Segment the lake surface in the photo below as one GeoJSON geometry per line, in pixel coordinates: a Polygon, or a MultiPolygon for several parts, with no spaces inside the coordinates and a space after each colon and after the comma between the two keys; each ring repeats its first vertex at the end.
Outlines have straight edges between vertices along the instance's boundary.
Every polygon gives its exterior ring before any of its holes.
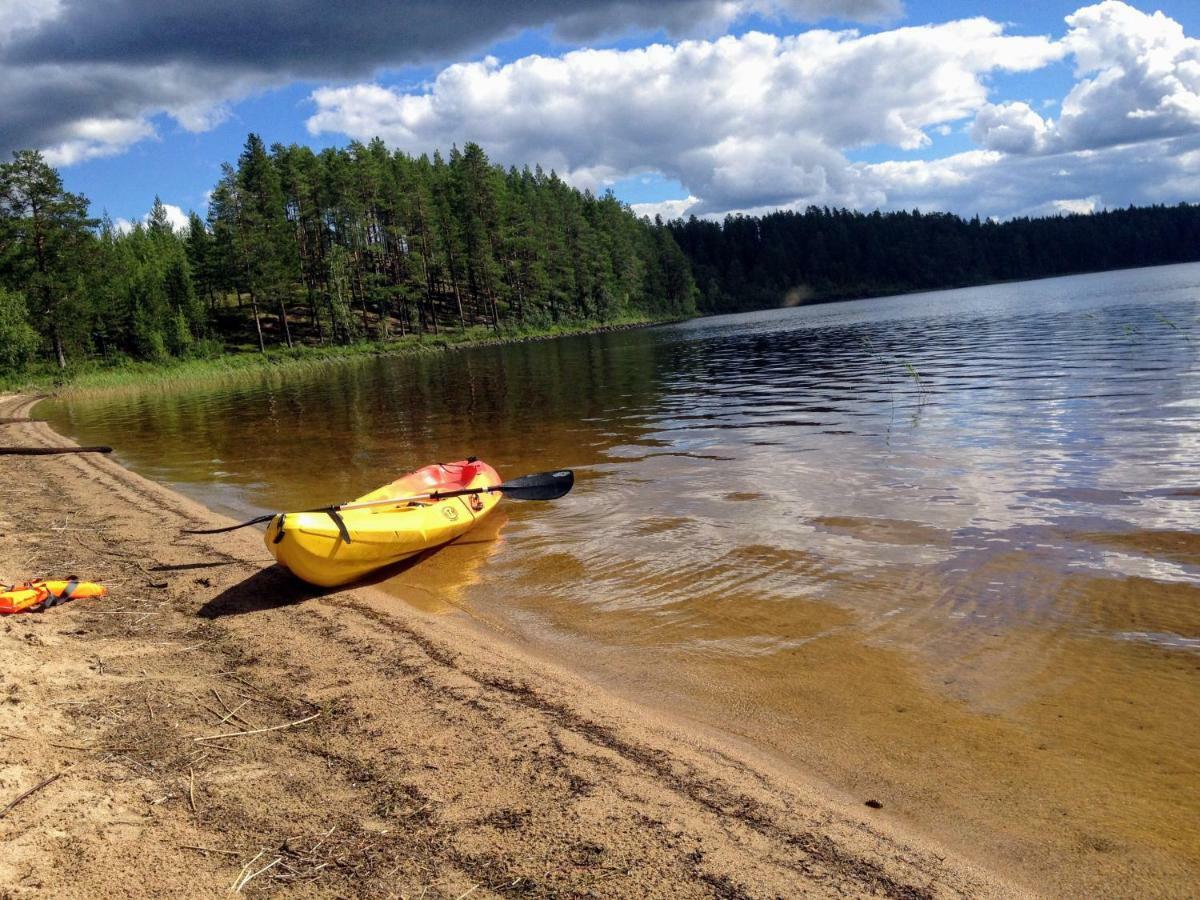
{"type": "Polygon", "coordinates": [[[1200,268],[1186,265],[708,318],[675,326],[408,358],[367,360],[199,389],[44,403],[37,412],[83,443],[112,443],[122,463],[233,515],[347,500],[422,464],[476,453],[508,476],[569,466],[578,472],[576,492],[553,504],[505,503],[495,520],[386,583],[393,596],[429,611],[461,610],[574,666],[614,689],[738,736],[759,751],[806,768],[856,800],[882,800],[876,819],[914,822],[944,842],[1054,894],[1186,894],[1200,875],[1200,268]]]}

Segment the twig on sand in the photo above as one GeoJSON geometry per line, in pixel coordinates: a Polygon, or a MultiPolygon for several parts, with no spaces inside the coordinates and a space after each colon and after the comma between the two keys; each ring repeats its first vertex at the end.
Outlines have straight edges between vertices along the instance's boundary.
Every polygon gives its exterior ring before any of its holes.
{"type": "Polygon", "coordinates": [[[70,767],[69,768],[48,777],[34,786],[19,795],[0,811],[0,819],[4,818],[9,812],[25,799],[62,777],[68,771],[70,767]]]}
{"type": "Polygon", "coordinates": [[[321,840],[316,843],[308,852],[309,857],[310,856],[314,855],[319,848],[320,848],[338,826],[335,825],[322,835],[321,840]]]}
{"type": "Polygon", "coordinates": [[[253,858],[244,864],[238,875],[230,886],[230,891],[240,891],[242,884],[242,880],[251,867],[266,851],[261,849],[253,858]]]}
{"type": "Polygon", "coordinates": [[[189,802],[192,812],[196,814],[197,810],[195,799],[195,790],[194,792],[195,783],[194,768],[189,767],[189,802]]]}
{"type": "Polygon", "coordinates": [[[482,885],[476,884],[465,892],[458,896],[455,900],[464,900],[476,891],[482,885]]]}
{"type": "Polygon", "coordinates": [[[264,697],[267,696],[258,687],[235,673],[231,671],[223,671],[215,673],[217,677],[226,677],[234,679],[264,697]]]}
{"type": "Polygon", "coordinates": [[[235,718],[250,728],[254,728],[253,724],[237,714],[238,711],[247,704],[243,703],[235,709],[231,709],[214,687],[210,688],[212,694],[216,698],[227,714],[219,724],[223,724],[231,718],[235,718]]]}
{"type": "Polygon", "coordinates": [[[267,851],[261,849],[256,856],[244,865],[237,878],[231,886],[230,890],[235,893],[240,891],[254,878],[270,869],[282,861],[283,857],[277,857],[265,866],[252,872],[249,871],[251,866],[267,851]]]}
{"type": "Polygon", "coordinates": [[[198,852],[209,853],[232,856],[241,856],[241,852],[191,845],[179,845],[180,849],[192,850],[198,852]]]}
{"type": "Polygon", "coordinates": [[[233,718],[249,726],[253,725],[237,713],[251,701],[243,701],[243,702],[228,712],[226,716],[222,718],[219,724],[223,724],[233,718]]]}
{"type": "Polygon", "coordinates": [[[205,749],[219,749],[228,752],[239,752],[238,748],[233,747],[221,744],[211,743],[205,743],[204,745],[205,749]]]}
{"type": "Polygon", "coordinates": [[[307,717],[283,724],[243,731],[196,737],[194,741],[214,740],[232,737],[243,736],[285,729],[297,726],[313,720],[319,717],[322,713],[318,712],[307,717]]]}

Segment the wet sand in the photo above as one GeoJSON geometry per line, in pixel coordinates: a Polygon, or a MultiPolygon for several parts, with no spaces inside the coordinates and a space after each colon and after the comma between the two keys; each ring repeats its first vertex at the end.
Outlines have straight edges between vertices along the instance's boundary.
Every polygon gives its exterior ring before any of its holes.
{"type": "MultiPolygon", "coordinates": [[[[256,531],[206,537],[180,536],[178,529],[224,523],[209,511],[98,456],[6,458],[0,573],[5,580],[71,573],[109,583],[113,595],[105,601],[77,601],[41,614],[6,617],[0,625],[0,807],[38,787],[0,817],[0,893],[7,897],[216,896],[241,887],[243,894],[453,898],[501,896],[694,897],[858,896],[921,897],[1022,896],[1030,893],[974,861],[947,852],[889,816],[740,747],[614,697],[504,641],[463,615],[427,615],[367,587],[317,595],[272,567],[256,531]]],[[[41,423],[2,425],[6,445],[49,446],[63,441],[41,423]]],[[[27,416],[30,398],[0,400],[0,416],[27,416]]]]}

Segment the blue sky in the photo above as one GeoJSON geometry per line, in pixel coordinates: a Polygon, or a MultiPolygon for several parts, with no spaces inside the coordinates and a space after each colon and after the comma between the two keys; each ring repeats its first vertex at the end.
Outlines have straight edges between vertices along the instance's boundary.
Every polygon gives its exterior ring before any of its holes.
{"type": "MultiPolygon", "coordinates": [[[[205,55],[203,13],[198,12],[193,43],[184,24],[176,49],[141,50],[163,34],[148,20],[145,37],[111,34],[75,0],[34,0],[25,7],[43,6],[23,30],[0,31],[0,78],[6,66],[52,66],[62,85],[16,80],[17,106],[27,100],[32,113],[0,125],[0,144],[44,147],[69,185],[116,219],[139,219],[157,194],[169,205],[201,211],[222,163],[235,160],[249,130],[272,142],[331,146],[377,134],[411,153],[477,138],[498,162],[552,165],[579,186],[611,190],[641,211],[720,213],[822,203],[870,208],[914,205],[995,216],[1101,208],[1135,202],[1199,200],[1200,86],[1189,73],[1200,56],[1200,3],[1171,0],[1157,3],[955,2],[944,0],[790,0],[741,4],[749,11],[729,21],[709,12],[719,4],[687,0],[675,4],[585,3],[565,21],[550,7],[479,26],[477,36],[422,31],[396,52],[361,53],[349,38],[318,30],[297,44],[307,50],[257,64],[256,48],[295,39],[284,16],[252,24],[241,57],[215,40],[205,55]],[[761,69],[770,92],[745,105],[725,87],[742,73],[761,69]],[[814,29],[858,32],[818,46],[788,43],[814,29]],[[61,105],[75,110],[48,124],[33,113],[61,105]],[[998,24],[994,35],[960,23],[980,15],[998,24]],[[65,33],[81,48],[70,58],[55,58],[65,33]],[[86,93],[85,81],[116,84],[103,96],[86,93]],[[651,61],[637,51],[654,43],[668,50],[651,61]],[[552,70],[529,65],[535,55],[561,61],[552,70]],[[586,47],[612,52],[598,61],[578,55],[586,47]],[[775,45],[749,40],[753,31],[780,39],[775,45]],[[905,29],[931,25],[941,29],[908,37],[905,29]],[[1070,96],[1078,114],[1062,116],[1062,102],[1070,96]],[[1179,72],[1161,72],[1164,54],[1179,72]],[[1063,19],[1083,9],[1072,28],[1063,19]]],[[[149,7],[116,1],[136,23],[149,7]]],[[[380,27],[397,27],[394,13],[380,7],[380,27]]]]}

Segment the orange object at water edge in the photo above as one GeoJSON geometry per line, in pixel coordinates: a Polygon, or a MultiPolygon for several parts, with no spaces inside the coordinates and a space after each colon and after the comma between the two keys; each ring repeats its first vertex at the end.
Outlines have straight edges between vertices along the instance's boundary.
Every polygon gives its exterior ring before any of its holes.
{"type": "Polygon", "coordinates": [[[413,500],[409,498],[468,489],[486,489],[502,483],[495,469],[480,460],[471,459],[423,467],[347,504],[370,503],[368,508],[340,510],[340,522],[326,512],[287,513],[275,517],[266,530],[265,543],[277,562],[305,581],[325,588],[346,584],[433,547],[452,541],[492,512],[501,499],[498,493],[413,500]]]}
{"type": "Polygon", "coordinates": [[[105,597],[108,593],[107,587],[96,583],[82,581],[72,578],[65,580],[48,580],[38,579],[9,587],[0,593],[0,614],[9,614],[41,611],[73,599],[96,598],[105,597]]]}

